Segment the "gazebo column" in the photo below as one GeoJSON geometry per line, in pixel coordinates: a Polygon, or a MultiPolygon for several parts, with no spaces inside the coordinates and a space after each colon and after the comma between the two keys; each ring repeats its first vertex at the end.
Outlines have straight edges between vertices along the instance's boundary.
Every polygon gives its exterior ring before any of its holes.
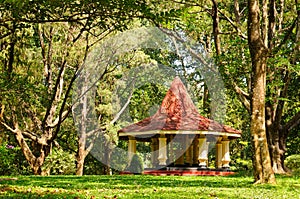
{"type": "Polygon", "coordinates": [[[175,151],[176,155],[175,156],[175,165],[184,165],[184,161],[185,151],[184,152],[185,146],[185,138],[182,134],[181,136],[178,136],[177,141],[179,145],[180,143],[180,145],[175,151]]]}
{"type": "Polygon", "coordinates": [[[202,168],[207,168],[208,152],[208,145],[206,141],[207,140],[206,137],[201,137],[198,139],[199,145],[199,157],[198,155],[199,166],[202,168]]]}
{"type": "Polygon", "coordinates": [[[169,145],[168,143],[169,149],[169,153],[168,164],[170,164],[174,163],[174,150],[173,146],[174,148],[173,143],[173,139],[174,135],[170,135],[169,140],[169,145]]]}
{"type": "Polygon", "coordinates": [[[222,161],[222,165],[223,169],[225,169],[229,170],[230,168],[229,164],[230,162],[230,158],[229,143],[230,142],[228,138],[226,137],[225,136],[222,140],[222,157],[223,157],[222,161]]]}
{"type": "Polygon", "coordinates": [[[192,166],[193,161],[192,157],[193,153],[193,147],[191,138],[187,135],[186,138],[185,142],[186,141],[185,145],[186,149],[185,155],[186,159],[186,163],[190,166],[192,166]]]}
{"type": "Polygon", "coordinates": [[[199,150],[199,141],[197,137],[193,140],[193,165],[198,165],[199,150]]]}
{"type": "Polygon", "coordinates": [[[157,138],[151,138],[151,159],[152,167],[156,167],[158,162],[158,142],[157,138]]]}
{"type": "Polygon", "coordinates": [[[167,150],[166,146],[167,142],[167,138],[163,135],[160,135],[162,136],[158,138],[159,142],[159,154],[158,158],[159,162],[159,165],[166,165],[167,155],[167,150]]]}
{"type": "Polygon", "coordinates": [[[222,157],[223,159],[222,145],[221,141],[217,141],[216,146],[216,168],[218,169],[222,169],[222,157]]]}
{"type": "Polygon", "coordinates": [[[176,156],[175,165],[184,165],[184,153],[182,149],[177,149],[176,151],[176,155],[175,158],[176,156]]]}
{"type": "Polygon", "coordinates": [[[131,160],[133,156],[136,152],[136,141],[134,137],[130,136],[129,135],[128,150],[128,159],[130,163],[131,161],[131,160]]]}

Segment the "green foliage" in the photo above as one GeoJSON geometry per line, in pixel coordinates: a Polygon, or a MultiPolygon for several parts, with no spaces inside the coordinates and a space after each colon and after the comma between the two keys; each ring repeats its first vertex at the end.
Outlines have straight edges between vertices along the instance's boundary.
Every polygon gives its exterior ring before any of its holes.
{"type": "Polygon", "coordinates": [[[99,175],[103,174],[103,168],[104,168],[101,162],[99,161],[90,154],[89,153],[85,159],[84,170],[84,175],[99,175]]]}
{"type": "Polygon", "coordinates": [[[240,171],[241,170],[250,171],[248,170],[252,171],[253,169],[253,167],[252,160],[247,159],[249,160],[247,160],[239,158],[238,157],[235,161],[235,165],[236,169],[240,171]]]}
{"type": "Polygon", "coordinates": [[[137,174],[141,174],[143,171],[143,164],[142,160],[139,156],[138,154],[134,154],[131,160],[130,164],[127,168],[126,170],[131,172],[132,173],[137,174]]]}
{"type": "Polygon", "coordinates": [[[159,108],[160,105],[166,93],[166,87],[165,87],[161,85],[153,84],[149,83],[151,84],[146,84],[137,89],[134,93],[131,101],[129,106],[130,114],[133,118],[132,117],[133,121],[138,121],[150,116],[154,115],[159,108]]]}
{"type": "Polygon", "coordinates": [[[119,173],[119,171],[124,171],[128,165],[127,145],[127,142],[125,141],[119,141],[117,147],[113,149],[111,161],[111,166],[113,169],[113,173],[119,173]]]}
{"type": "MultiPolygon", "coordinates": [[[[252,153],[250,141],[250,135],[249,137],[245,136],[242,137],[235,142],[230,143],[231,145],[231,160],[232,158],[231,165],[232,165],[231,168],[232,170],[241,171],[250,171],[250,173],[253,169],[252,161],[251,156],[252,158],[252,153]],[[242,141],[245,140],[247,141],[242,141]]],[[[243,132],[244,135],[245,135],[249,132],[243,132]]]]}
{"type": "Polygon", "coordinates": [[[297,155],[293,155],[289,156],[285,159],[285,164],[288,168],[292,170],[294,174],[300,176],[300,156],[298,153],[297,155]]]}
{"type": "Polygon", "coordinates": [[[42,169],[50,174],[55,174],[53,175],[61,174],[65,174],[67,175],[74,174],[76,170],[75,165],[75,155],[65,151],[64,150],[60,148],[61,149],[56,149],[52,150],[52,154],[48,155],[42,168],[42,169]]]}
{"type": "Polygon", "coordinates": [[[6,143],[2,143],[2,145],[0,145],[0,175],[25,175],[30,173],[30,169],[23,156],[22,152],[19,147],[15,147],[12,145],[6,143]]]}
{"type": "Polygon", "coordinates": [[[295,154],[300,154],[300,138],[299,133],[300,135],[300,129],[295,129],[291,131],[287,140],[287,151],[285,155],[288,156],[295,154]]]}
{"type": "Polygon", "coordinates": [[[13,147],[13,146],[5,144],[1,146],[0,147],[0,166],[1,164],[0,171],[0,175],[8,175],[15,174],[15,168],[14,161],[16,153],[18,149],[14,148],[10,148],[13,147]]]}

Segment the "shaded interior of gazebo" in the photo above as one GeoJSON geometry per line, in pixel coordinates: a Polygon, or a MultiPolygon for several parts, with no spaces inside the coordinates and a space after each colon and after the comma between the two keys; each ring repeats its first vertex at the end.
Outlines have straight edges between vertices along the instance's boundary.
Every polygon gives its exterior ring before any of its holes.
{"type": "Polygon", "coordinates": [[[214,142],[216,149],[215,164],[216,170],[229,170],[230,156],[229,141],[241,137],[241,132],[232,128],[200,115],[189,95],[186,88],[179,77],[175,77],[161,105],[155,114],[138,122],[123,128],[118,131],[119,140],[128,140],[128,159],[131,160],[136,151],[136,141],[146,142],[150,142],[151,146],[151,160],[152,168],[160,169],[163,168],[173,169],[185,167],[191,167],[199,169],[207,169],[208,165],[208,160],[209,144],[214,142]]]}

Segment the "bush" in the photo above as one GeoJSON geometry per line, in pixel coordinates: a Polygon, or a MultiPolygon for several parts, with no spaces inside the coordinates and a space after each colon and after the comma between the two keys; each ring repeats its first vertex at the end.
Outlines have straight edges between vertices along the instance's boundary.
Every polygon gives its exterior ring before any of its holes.
{"type": "Polygon", "coordinates": [[[285,165],[294,172],[293,173],[293,174],[300,175],[300,155],[296,154],[297,155],[292,155],[287,157],[285,160],[285,165]]]}
{"type": "Polygon", "coordinates": [[[21,150],[20,147],[16,147],[12,145],[6,143],[2,143],[2,145],[0,145],[0,175],[23,175],[30,174],[31,170],[23,155],[21,150]]]}
{"type": "Polygon", "coordinates": [[[73,174],[76,172],[75,159],[75,155],[62,150],[63,149],[54,149],[50,155],[48,156],[47,157],[44,164],[42,168],[43,171],[49,174],[55,174],[53,175],[59,174],[59,175],[63,174],[68,175],[73,174]]]}
{"type": "Polygon", "coordinates": [[[85,159],[84,164],[84,175],[100,175],[104,174],[104,167],[101,161],[97,160],[92,154],[88,154],[85,159]]]}
{"type": "Polygon", "coordinates": [[[141,174],[143,171],[143,163],[141,158],[136,154],[134,154],[131,160],[129,167],[128,166],[126,170],[131,172],[132,173],[137,174],[141,174]]]}
{"type": "Polygon", "coordinates": [[[253,167],[252,160],[246,160],[239,158],[236,159],[236,163],[235,165],[237,169],[238,170],[242,171],[246,171],[253,170],[253,167]]]}

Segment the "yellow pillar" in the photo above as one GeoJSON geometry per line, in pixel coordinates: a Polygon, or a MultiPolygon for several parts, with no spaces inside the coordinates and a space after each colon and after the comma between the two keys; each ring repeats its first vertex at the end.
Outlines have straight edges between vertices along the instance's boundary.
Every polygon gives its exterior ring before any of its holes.
{"type": "Polygon", "coordinates": [[[230,161],[230,157],[229,142],[230,142],[227,138],[226,136],[224,139],[223,137],[222,144],[222,152],[223,154],[222,165],[224,169],[229,169],[230,167],[229,165],[230,161]]]}
{"type": "Polygon", "coordinates": [[[128,147],[128,159],[130,163],[133,156],[136,152],[136,142],[135,138],[130,136],[129,138],[128,147]]]}
{"type": "Polygon", "coordinates": [[[171,135],[170,134],[169,147],[169,154],[168,163],[170,164],[174,163],[174,156],[173,141],[173,137],[175,136],[171,135]]]}
{"type": "Polygon", "coordinates": [[[198,165],[199,148],[199,141],[197,137],[196,137],[193,142],[193,163],[194,165],[198,165]]]}
{"type": "Polygon", "coordinates": [[[208,146],[206,141],[206,137],[201,137],[198,139],[199,147],[199,157],[198,155],[199,166],[202,168],[207,168],[208,152],[208,146]]]}
{"type": "Polygon", "coordinates": [[[193,149],[192,142],[191,138],[188,136],[186,136],[186,146],[185,144],[186,148],[185,156],[186,158],[186,163],[190,166],[192,166],[192,162],[193,164],[192,159],[193,161],[192,157],[192,153],[193,149]]]}
{"type": "Polygon", "coordinates": [[[184,136],[178,136],[177,139],[179,145],[177,149],[175,151],[175,165],[184,165],[184,155],[185,141],[184,136]]]}
{"type": "Polygon", "coordinates": [[[222,144],[221,142],[217,142],[216,147],[216,167],[217,169],[221,169],[222,167],[222,160],[223,156],[222,149],[222,144]]]}
{"type": "MultiPolygon", "coordinates": [[[[209,148],[210,143],[211,142],[206,142],[206,145],[207,153],[209,148]]],[[[209,167],[208,157],[206,163],[207,163],[207,167],[209,167]]]]}
{"type": "Polygon", "coordinates": [[[174,152],[176,152],[176,156],[175,165],[184,165],[184,154],[182,149],[178,149],[174,152]]]}
{"type": "Polygon", "coordinates": [[[167,147],[166,149],[167,138],[163,136],[162,136],[158,138],[159,142],[159,154],[158,158],[159,162],[159,165],[166,165],[167,155],[167,147]]]}
{"type": "Polygon", "coordinates": [[[156,167],[158,162],[158,142],[157,138],[151,138],[151,159],[152,167],[156,167]]]}

